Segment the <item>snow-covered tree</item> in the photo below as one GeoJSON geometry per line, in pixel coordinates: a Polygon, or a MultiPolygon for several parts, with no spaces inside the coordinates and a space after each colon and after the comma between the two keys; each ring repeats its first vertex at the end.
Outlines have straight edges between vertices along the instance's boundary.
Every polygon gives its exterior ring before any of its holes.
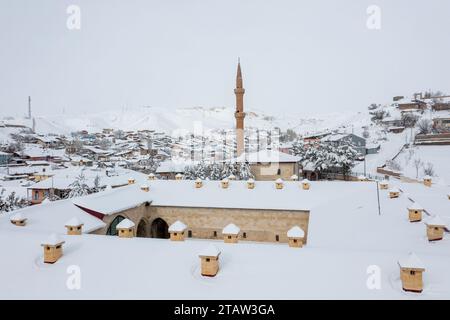
{"type": "Polygon", "coordinates": [[[186,167],[184,174],[185,179],[190,180],[194,180],[199,178],[203,180],[209,179],[210,180],[220,180],[229,176],[233,175],[239,180],[246,180],[253,177],[248,163],[241,163],[229,162],[217,163],[215,162],[211,163],[199,162],[198,164],[191,166],[186,167]]]}
{"type": "Polygon", "coordinates": [[[69,185],[70,191],[68,195],[68,198],[72,198],[77,197],[84,196],[89,194],[92,193],[90,188],[87,184],[86,179],[84,173],[80,173],[80,175],[76,177],[74,182],[73,182],[69,185]]]}
{"type": "Polygon", "coordinates": [[[293,153],[301,158],[300,165],[303,167],[309,167],[318,172],[325,172],[331,169],[340,169],[343,175],[346,176],[350,171],[353,166],[358,153],[351,144],[345,143],[332,143],[318,142],[313,144],[305,143],[301,140],[298,140],[293,146],[293,153]]]}
{"type": "Polygon", "coordinates": [[[0,192],[0,214],[6,212],[8,212],[16,210],[25,207],[29,205],[28,201],[24,198],[16,196],[16,192],[11,192],[9,195],[5,196],[6,190],[3,188],[0,192]]]}

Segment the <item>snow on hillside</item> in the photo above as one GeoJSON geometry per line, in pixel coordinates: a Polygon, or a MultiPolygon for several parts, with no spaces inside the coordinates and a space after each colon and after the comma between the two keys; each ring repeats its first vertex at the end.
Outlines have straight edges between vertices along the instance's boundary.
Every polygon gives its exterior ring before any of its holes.
{"type": "MultiPolygon", "coordinates": [[[[172,109],[167,109],[156,107],[134,107],[88,114],[59,114],[36,116],[36,133],[43,133],[68,134],[73,131],[86,130],[93,132],[97,132],[105,128],[128,130],[138,130],[147,129],[161,131],[170,134],[177,130],[185,130],[192,131],[201,124],[204,129],[233,129],[235,124],[234,115],[234,108],[222,107],[192,107],[172,109]]],[[[300,133],[311,133],[328,129],[333,129],[353,123],[362,121],[367,123],[369,118],[367,113],[349,113],[339,112],[321,115],[299,115],[294,114],[274,116],[255,109],[246,110],[246,128],[272,129],[278,127],[284,130],[290,128],[300,133]]],[[[16,118],[7,122],[32,127],[31,120],[16,118]]]]}
{"type": "Polygon", "coordinates": [[[413,148],[403,151],[396,159],[397,163],[399,164],[404,175],[410,178],[416,179],[417,178],[421,179],[425,175],[424,168],[429,164],[433,165],[434,171],[434,182],[441,185],[450,185],[450,163],[449,159],[450,151],[450,146],[414,146],[413,148]],[[418,176],[413,162],[417,159],[421,160],[422,163],[419,169],[418,176]]]}

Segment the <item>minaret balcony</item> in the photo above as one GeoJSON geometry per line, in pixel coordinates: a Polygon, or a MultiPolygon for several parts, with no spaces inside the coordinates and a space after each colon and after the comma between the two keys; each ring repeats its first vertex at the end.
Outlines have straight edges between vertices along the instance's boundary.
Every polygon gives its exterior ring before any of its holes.
{"type": "Polygon", "coordinates": [[[244,119],[246,115],[244,112],[242,112],[236,111],[235,114],[235,118],[238,119],[244,119]]]}
{"type": "Polygon", "coordinates": [[[234,93],[237,94],[243,94],[245,93],[245,89],[243,88],[236,88],[235,90],[234,88],[234,93]]]}

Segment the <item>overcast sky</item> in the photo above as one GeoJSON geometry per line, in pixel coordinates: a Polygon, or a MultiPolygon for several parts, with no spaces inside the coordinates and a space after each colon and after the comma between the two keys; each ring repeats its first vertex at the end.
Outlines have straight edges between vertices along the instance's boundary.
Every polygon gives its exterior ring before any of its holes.
{"type": "Polygon", "coordinates": [[[26,112],[27,96],[32,95],[34,114],[67,113],[99,111],[142,105],[169,108],[196,106],[234,106],[234,87],[237,57],[241,57],[245,89],[245,106],[260,109],[270,113],[288,113],[313,114],[362,109],[372,102],[383,102],[395,95],[408,94],[423,89],[438,89],[449,92],[450,58],[450,1],[446,0],[225,0],[75,0],[71,1],[57,0],[0,0],[0,117],[9,114],[22,115],[26,112]],[[66,26],[68,15],[65,10],[73,3],[81,8],[81,30],[69,30],[66,26]],[[381,30],[367,29],[367,8],[374,4],[381,8],[381,30]]]}

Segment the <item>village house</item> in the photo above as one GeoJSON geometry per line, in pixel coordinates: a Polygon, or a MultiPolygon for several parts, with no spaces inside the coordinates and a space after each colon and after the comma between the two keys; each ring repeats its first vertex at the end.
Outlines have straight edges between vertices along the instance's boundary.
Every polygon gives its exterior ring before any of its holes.
{"type": "Polygon", "coordinates": [[[300,157],[276,151],[268,150],[262,150],[258,152],[248,154],[244,153],[239,157],[231,160],[230,162],[234,162],[238,163],[245,162],[249,164],[251,172],[257,181],[273,181],[280,178],[284,180],[289,180],[292,175],[299,175],[299,165],[300,157]]]}

